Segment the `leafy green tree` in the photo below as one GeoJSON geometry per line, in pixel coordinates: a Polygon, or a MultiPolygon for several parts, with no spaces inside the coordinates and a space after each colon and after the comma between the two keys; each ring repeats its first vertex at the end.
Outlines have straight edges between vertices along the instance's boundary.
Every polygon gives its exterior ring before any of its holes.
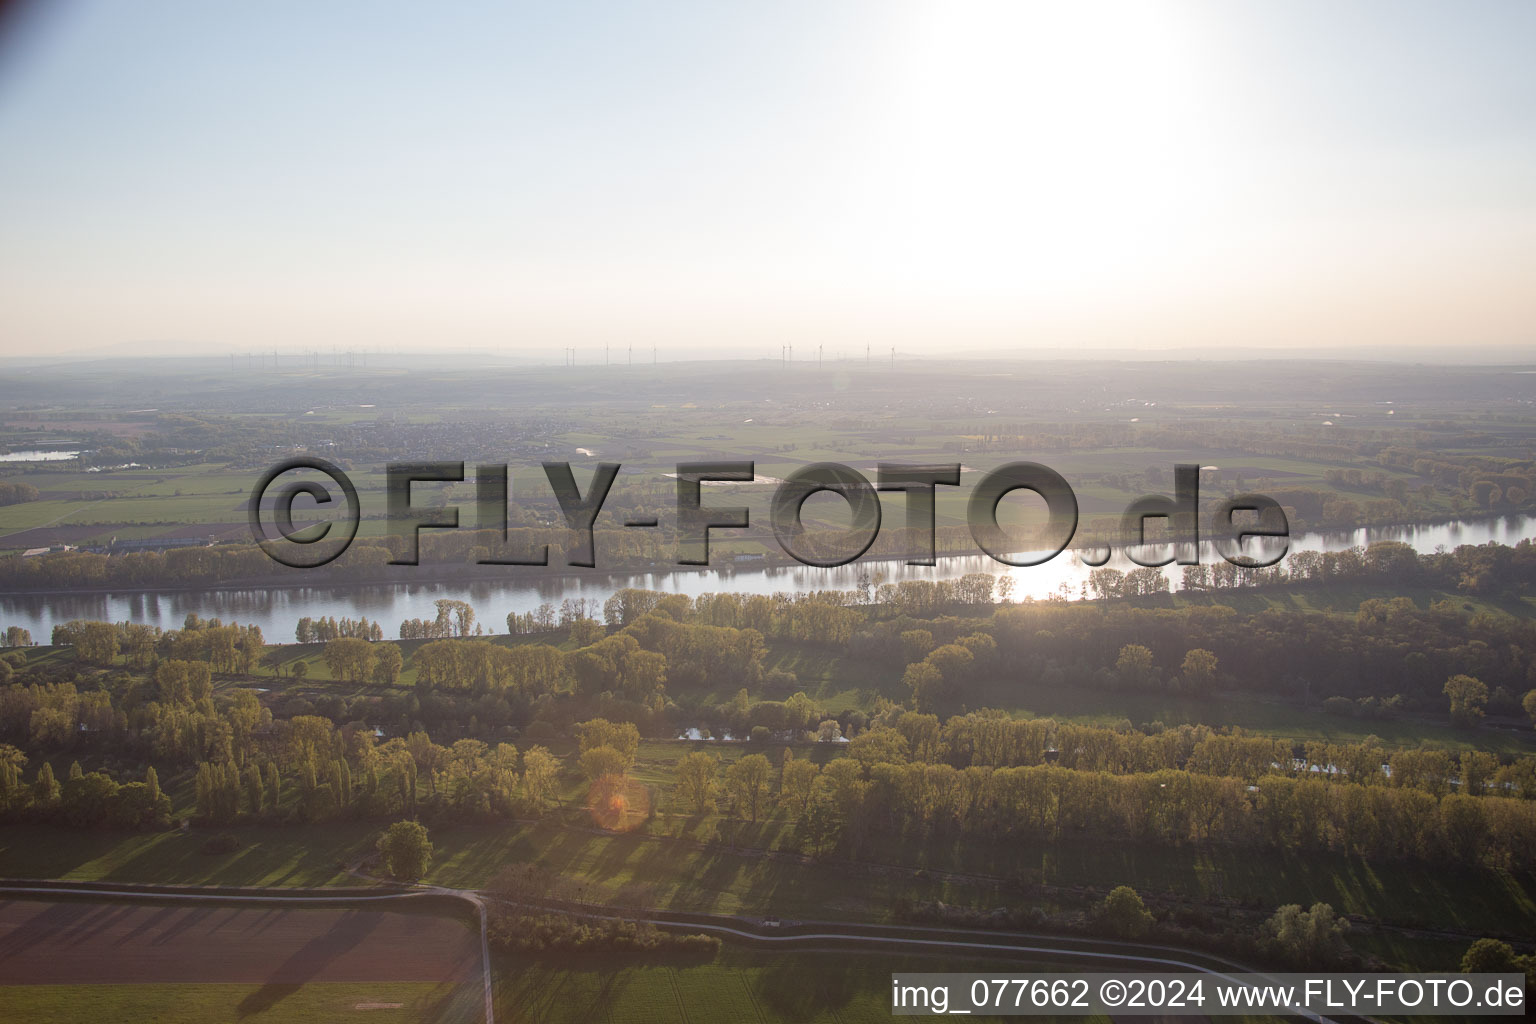
{"type": "Polygon", "coordinates": [[[760,809],[769,794],[772,773],[770,761],[763,754],[748,754],[731,765],[727,771],[728,785],[739,809],[746,810],[752,823],[757,821],[760,809]]]}
{"type": "Polygon", "coordinates": [[[937,648],[930,653],[925,660],[939,670],[946,682],[956,687],[970,670],[975,659],[975,655],[971,649],[960,644],[947,644],[937,648]]]}
{"type": "Polygon", "coordinates": [[[117,628],[112,624],[104,622],[88,622],[82,624],[74,639],[77,656],[82,660],[99,665],[110,665],[118,653],[119,645],[117,628]]]}
{"type": "Polygon", "coordinates": [[[705,751],[694,751],[679,759],[674,772],[674,790],[679,796],[680,800],[696,814],[703,814],[712,804],[715,781],[719,766],[719,758],[705,751]]]}
{"type": "Polygon", "coordinates": [[[399,649],[394,643],[380,645],[376,648],[373,669],[373,680],[376,684],[384,686],[393,686],[397,684],[403,667],[403,658],[399,649]]]}
{"type": "Polygon", "coordinates": [[[611,691],[633,700],[646,700],[662,691],[666,680],[667,659],[662,653],[642,649],[634,636],[625,633],[606,637],[591,645],[572,652],[566,656],[566,663],[579,694],[590,695],[611,691]]]}
{"type": "Polygon", "coordinates": [[[38,708],[31,713],[29,720],[29,737],[34,747],[52,747],[59,748],[72,746],[76,736],[76,718],[72,709],[60,706],[44,706],[38,708]]]}
{"type": "Polygon", "coordinates": [[[1121,682],[1128,687],[1140,689],[1150,688],[1157,683],[1157,674],[1151,649],[1139,644],[1129,644],[1122,647],[1116,660],[1116,672],[1121,682]]]}
{"type": "Polygon", "coordinates": [[[616,775],[620,776],[626,774],[631,760],[621,752],[610,746],[603,745],[592,747],[582,752],[578,760],[583,776],[590,781],[595,781],[605,776],[616,775]]]}
{"type": "Polygon", "coordinates": [[[1465,973],[1504,973],[1519,970],[1515,951],[1508,943],[1490,938],[1484,938],[1474,941],[1468,948],[1461,961],[1461,971],[1465,973]]]}
{"type": "Polygon", "coordinates": [[[268,760],[264,770],[264,786],[265,790],[264,803],[267,810],[274,812],[278,810],[282,792],[281,777],[276,762],[268,760]]]}
{"type": "Polygon", "coordinates": [[[529,800],[540,806],[550,794],[558,796],[557,782],[559,769],[559,760],[544,746],[534,746],[526,751],[523,756],[523,780],[524,790],[529,800]]]}
{"type": "Polygon", "coordinates": [[[1534,727],[1536,724],[1536,689],[1532,689],[1525,694],[1522,703],[1522,707],[1525,712],[1531,719],[1534,727]]]}
{"type": "Polygon", "coordinates": [[[106,822],[121,788],[118,783],[102,772],[93,772],[88,774],[71,775],[61,787],[60,808],[67,822],[77,827],[98,826],[106,822]]]}
{"type": "Polygon", "coordinates": [[[781,768],[780,801],[793,815],[802,816],[807,812],[813,795],[816,781],[820,773],[818,766],[812,761],[805,759],[791,759],[789,749],[785,751],[786,759],[781,768]]]}
{"type": "Polygon", "coordinates": [[[425,692],[438,688],[451,689],[462,689],[468,686],[466,659],[466,645],[447,640],[438,640],[420,646],[413,655],[412,662],[417,674],[416,683],[418,690],[425,692]]]}
{"type": "Polygon", "coordinates": [[[198,767],[196,778],[196,807],[198,816],[216,823],[226,823],[234,820],[238,812],[241,787],[238,772],[232,762],[218,764],[202,761],[198,767]]]}
{"type": "Polygon", "coordinates": [[[902,682],[911,694],[913,706],[921,711],[931,711],[943,708],[953,695],[953,687],[948,683],[940,670],[928,660],[908,665],[904,673],[902,682]]]}
{"type": "Polygon", "coordinates": [[[198,703],[208,699],[213,691],[210,669],[207,663],[177,659],[166,659],[157,665],[154,676],[155,690],[161,702],[169,704],[198,703]]]}
{"type": "Polygon", "coordinates": [[[1201,647],[1187,651],[1181,667],[1181,677],[1185,688],[1198,693],[1208,692],[1215,684],[1218,661],[1217,655],[1201,647]]]}
{"type": "Polygon", "coordinates": [[[254,762],[249,762],[242,773],[242,783],[245,789],[248,807],[251,814],[260,815],[264,809],[264,789],[261,777],[261,773],[254,762]]]}
{"type": "Polygon", "coordinates": [[[744,687],[739,689],[731,701],[721,705],[720,710],[732,729],[738,734],[746,728],[752,702],[748,690],[744,687]]]}
{"type": "Polygon", "coordinates": [[[909,744],[905,736],[896,730],[884,726],[866,730],[853,738],[848,745],[848,755],[866,767],[879,763],[901,764],[909,761],[909,744]]]}
{"type": "Polygon", "coordinates": [[[797,829],[812,856],[819,856],[825,849],[835,844],[842,827],[842,818],[833,799],[826,792],[818,792],[812,797],[798,821],[797,829]]]}
{"type": "Polygon", "coordinates": [[[1119,570],[1107,567],[1091,570],[1088,577],[1088,583],[1096,598],[1103,599],[1119,597],[1123,597],[1125,574],[1119,570]]]}
{"type": "Polygon", "coordinates": [[[638,728],[631,722],[614,723],[605,719],[597,718],[578,724],[576,728],[579,750],[584,751],[597,746],[607,746],[621,753],[625,759],[624,770],[632,764],[640,740],[638,728]]]}
{"type": "Polygon", "coordinates": [[[1336,964],[1347,948],[1343,937],[1350,923],[1337,914],[1329,904],[1318,901],[1308,911],[1293,903],[1280,907],[1266,923],[1266,930],[1277,955],[1295,967],[1324,967],[1336,964]]]}
{"type": "Polygon", "coordinates": [[[933,636],[932,632],[926,629],[914,629],[901,632],[900,639],[902,649],[902,655],[905,661],[909,663],[918,662],[925,658],[934,648],[933,636]]]}
{"type": "Polygon", "coordinates": [[[39,769],[33,784],[33,799],[35,804],[44,808],[49,808],[57,804],[60,798],[60,788],[50,763],[44,761],[39,769]]]}
{"type": "Polygon", "coordinates": [[[0,814],[26,804],[27,798],[21,779],[21,771],[27,760],[26,754],[20,749],[8,744],[0,744],[0,814]]]}
{"type": "Polygon", "coordinates": [[[433,850],[426,828],[418,822],[406,820],[392,823],[383,833],[377,843],[377,849],[383,859],[386,871],[393,877],[400,880],[413,881],[423,877],[430,866],[433,850]]]}
{"type": "Polygon", "coordinates": [[[475,612],[471,605],[462,601],[447,599],[439,599],[435,603],[437,613],[436,622],[443,629],[438,635],[447,636],[452,635],[460,637],[469,636],[475,621],[475,612]]]}
{"type": "Polygon", "coordinates": [[[1453,723],[1462,726],[1474,726],[1482,720],[1489,693],[1487,685],[1474,677],[1463,674],[1451,676],[1446,682],[1442,693],[1449,698],[1449,711],[1453,723]]]}
{"type": "Polygon", "coordinates": [[[260,628],[254,625],[245,628],[244,632],[240,640],[237,659],[240,672],[247,675],[251,674],[261,658],[264,647],[264,639],[260,628]]]}
{"type": "Polygon", "coordinates": [[[131,782],[118,787],[115,798],[109,800],[107,810],[107,821],[115,827],[128,828],[163,827],[169,823],[172,806],[169,797],[162,793],[152,794],[150,786],[143,782],[131,782]]]}
{"type": "Polygon", "coordinates": [[[570,630],[570,639],[578,647],[587,647],[602,639],[606,634],[603,624],[593,619],[587,618],[578,618],[571,623],[570,630]]]}
{"type": "Polygon", "coordinates": [[[1146,908],[1142,899],[1133,887],[1123,885],[1115,888],[1106,896],[1101,909],[1103,919],[1108,927],[1115,935],[1125,938],[1134,938],[1143,935],[1153,923],[1153,916],[1146,908]]]}
{"type": "Polygon", "coordinates": [[[997,642],[990,634],[982,632],[962,637],[958,644],[971,653],[976,668],[990,668],[996,663],[997,642]]]}
{"type": "Polygon", "coordinates": [[[368,641],[356,638],[340,638],[327,642],[322,655],[333,678],[338,680],[359,681],[368,678],[371,672],[374,658],[372,646],[368,641]]]}

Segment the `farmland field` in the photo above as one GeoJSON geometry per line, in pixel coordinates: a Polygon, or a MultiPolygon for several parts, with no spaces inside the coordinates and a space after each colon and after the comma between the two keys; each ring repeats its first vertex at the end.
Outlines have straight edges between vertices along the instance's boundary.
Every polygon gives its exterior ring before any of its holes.
{"type": "MultiPolygon", "coordinates": [[[[622,957],[591,957],[585,962],[560,964],[515,958],[499,964],[498,1005],[506,1008],[515,1019],[540,1024],[583,1024],[588,1021],[634,1024],[729,1021],[738,1024],[871,1024],[891,1020],[890,977],[893,972],[948,970],[943,958],[898,957],[841,953],[834,961],[825,956],[736,952],[704,966],[685,962],[638,965],[622,957]]],[[[969,962],[966,969],[1019,969],[1019,964],[969,962]]],[[[908,1019],[936,1022],[944,1017],[920,1015],[908,1019]]],[[[1031,970],[1052,970],[1049,963],[1030,963],[1031,970]]],[[[1102,1021],[1106,1018],[1078,1017],[1069,1019],[1102,1021]]]]}
{"type": "Polygon", "coordinates": [[[384,1024],[452,1024],[469,1019],[456,984],[386,981],[369,983],[317,982],[290,985],[151,983],[111,984],[16,984],[0,988],[0,1007],[9,1019],[38,1024],[99,1024],[106,1021],[131,1021],[158,1024],[227,1024],[232,1020],[264,1024],[326,1024],[353,1019],[384,1024]]]}
{"type": "Polygon", "coordinates": [[[312,982],[458,982],[478,973],[478,941],[466,922],[431,913],[359,909],[178,905],[7,899],[0,902],[0,985],[37,984],[155,982],[225,982],[297,987],[312,982]]]}
{"type": "Polygon", "coordinates": [[[192,905],[70,899],[55,901],[15,898],[0,900],[0,1014],[9,1020],[46,1021],[156,1020],[176,1024],[230,1020],[289,1021],[333,1020],[369,1011],[369,1018],[433,1024],[463,1019],[474,1007],[479,966],[478,941],[466,922],[423,911],[192,905]]]}

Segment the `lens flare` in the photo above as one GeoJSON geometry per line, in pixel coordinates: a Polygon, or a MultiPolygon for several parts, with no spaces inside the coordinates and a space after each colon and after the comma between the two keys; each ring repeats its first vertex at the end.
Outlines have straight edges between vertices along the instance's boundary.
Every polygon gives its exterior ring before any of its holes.
{"type": "Polygon", "coordinates": [[[587,809],[594,822],[600,827],[610,831],[627,832],[639,827],[651,814],[651,802],[648,787],[623,775],[609,774],[600,777],[593,782],[588,794],[587,809]]]}

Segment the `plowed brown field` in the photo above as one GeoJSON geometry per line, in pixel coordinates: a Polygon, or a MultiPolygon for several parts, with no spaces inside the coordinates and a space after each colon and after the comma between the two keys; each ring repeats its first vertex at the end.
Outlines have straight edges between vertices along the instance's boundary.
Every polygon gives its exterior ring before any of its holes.
{"type": "Polygon", "coordinates": [[[459,981],[478,972],[480,954],[478,934],[465,922],[426,913],[328,908],[250,908],[5,900],[0,901],[0,984],[71,984],[137,982],[222,982],[300,984],[310,982],[459,981]]]}

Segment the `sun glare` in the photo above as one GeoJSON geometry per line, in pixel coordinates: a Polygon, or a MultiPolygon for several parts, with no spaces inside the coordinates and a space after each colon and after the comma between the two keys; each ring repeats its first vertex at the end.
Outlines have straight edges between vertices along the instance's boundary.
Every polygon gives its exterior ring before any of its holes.
{"type": "Polygon", "coordinates": [[[907,160],[903,184],[910,251],[931,280],[931,256],[943,252],[950,283],[988,286],[1026,281],[1050,288],[1102,288],[1106,274],[1133,273],[1153,256],[1165,261],[1177,239],[1182,206],[1201,184],[1191,145],[1202,112],[1188,27],[1177,20],[1178,8],[1135,4],[1030,4],[992,1],[927,6],[916,16],[904,45],[908,119],[902,144],[907,160]]]}

